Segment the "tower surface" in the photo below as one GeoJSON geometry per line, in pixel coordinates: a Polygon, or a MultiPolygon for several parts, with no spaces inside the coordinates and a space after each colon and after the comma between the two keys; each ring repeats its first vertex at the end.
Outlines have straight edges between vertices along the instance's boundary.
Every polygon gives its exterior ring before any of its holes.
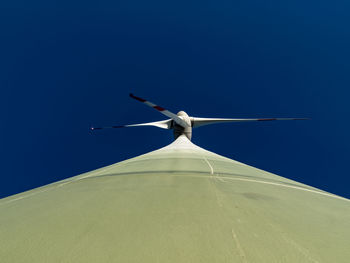
{"type": "Polygon", "coordinates": [[[180,136],[176,141],[162,149],[42,187],[0,200],[0,262],[75,262],[238,262],[350,262],[350,200],[320,190],[252,167],[207,151],[193,144],[184,136],[180,136]]]}

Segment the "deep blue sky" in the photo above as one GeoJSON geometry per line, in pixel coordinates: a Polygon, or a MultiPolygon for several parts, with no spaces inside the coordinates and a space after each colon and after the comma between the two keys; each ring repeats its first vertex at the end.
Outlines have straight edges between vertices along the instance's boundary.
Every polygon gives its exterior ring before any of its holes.
{"type": "Polygon", "coordinates": [[[0,154],[1,160],[0,197],[4,197],[126,159],[162,147],[172,141],[172,133],[158,128],[139,128],[90,132],[89,126],[136,123],[164,119],[160,114],[129,98],[129,91],[175,111],[184,110],[191,115],[205,117],[311,117],[312,121],[227,124],[204,127],[194,131],[193,140],[197,145],[217,153],[300,182],[349,198],[350,114],[349,99],[350,89],[350,1],[304,1],[300,0],[274,1],[99,1],[90,4],[85,1],[23,1],[13,0],[0,3],[0,38],[1,135],[0,154]]]}

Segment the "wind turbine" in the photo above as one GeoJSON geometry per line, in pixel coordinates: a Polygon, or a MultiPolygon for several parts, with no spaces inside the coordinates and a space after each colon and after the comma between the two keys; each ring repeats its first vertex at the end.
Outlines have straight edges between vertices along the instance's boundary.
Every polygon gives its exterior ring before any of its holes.
{"type": "Polygon", "coordinates": [[[124,125],[101,127],[92,127],[91,130],[97,130],[109,128],[124,128],[128,127],[149,126],[153,126],[164,129],[169,129],[173,130],[174,137],[175,141],[179,136],[184,135],[191,141],[192,135],[192,129],[200,127],[205,125],[221,123],[234,122],[245,122],[266,121],[289,120],[306,120],[309,118],[208,118],[194,117],[190,116],[184,111],[180,111],[176,114],[162,107],[142,98],[136,96],[131,93],[130,97],[156,110],[166,116],[170,118],[170,119],[160,121],[144,123],[136,124],[124,125]]]}
{"type": "MultiPolygon", "coordinates": [[[[6,198],[0,200],[0,248],[1,262],[72,262],[76,263],[117,262],[284,262],[290,263],[329,262],[348,263],[350,258],[350,200],[233,160],[201,148],[190,141],[192,128],[219,122],[293,120],[297,118],[245,119],[226,119],[190,117],[183,111],[176,114],[141,98],[131,95],[135,99],[159,111],[171,119],[163,121],[113,127],[153,126],[174,130],[175,141],[166,146],[148,153],[6,198]]],[[[27,171],[29,176],[36,171],[27,171]]],[[[301,166],[299,173],[305,174],[301,166]]]]}

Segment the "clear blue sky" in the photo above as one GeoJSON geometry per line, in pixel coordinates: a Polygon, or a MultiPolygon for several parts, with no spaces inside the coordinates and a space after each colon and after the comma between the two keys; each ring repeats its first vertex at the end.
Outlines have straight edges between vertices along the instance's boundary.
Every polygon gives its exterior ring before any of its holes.
{"type": "Polygon", "coordinates": [[[350,198],[348,165],[350,160],[349,122],[350,68],[350,1],[301,1],[113,1],[24,1],[13,0],[0,3],[0,80],[1,94],[0,197],[4,197],[123,160],[162,147],[172,141],[172,133],[158,128],[139,128],[90,132],[90,126],[127,124],[164,119],[161,115],[128,97],[129,91],[175,111],[184,110],[191,115],[203,117],[311,117],[312,121],[227,124],[204,127],[194,131],[193,140],[197,145],[225,156],[309,185],[350,198]]]}

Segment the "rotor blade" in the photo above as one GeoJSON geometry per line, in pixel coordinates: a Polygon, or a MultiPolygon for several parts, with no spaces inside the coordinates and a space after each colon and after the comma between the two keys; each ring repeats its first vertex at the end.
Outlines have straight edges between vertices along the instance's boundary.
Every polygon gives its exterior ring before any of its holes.
{"type": "Polygon", "coordinates": [[[143,103],[150,107],[154,108],[155,109],[166,116],[169,117],[175,121],[176,123],[185,128],[189,126],[187,123],[178,116],[175,114],[151,102],[136,96],[130,93],[130,97],[143,103]]]}
{"type": "Polygon", "coordinates": [[[91,127],[91,130],[96,130],[112,128],[124,128],[129,127],[146,126],[154,126],[160,128],[166,129],[170,129],[171,128],[171,124],[172,120],[170,119],[168,120],[153,122],[137,124],[124,125],[116,126],[96,127],[91,127]]]}
{"type": "Polygon", "coordinates": [[[262,121],[266,121],[285,120],[307,120],[310,118],[262,118],[244,119],[240,119],[220,118],[206,118],[192,117],[193,125],[192,127],[194,128],[206,125],[218,123],[233,122],[243,122],[262,121]]]}

